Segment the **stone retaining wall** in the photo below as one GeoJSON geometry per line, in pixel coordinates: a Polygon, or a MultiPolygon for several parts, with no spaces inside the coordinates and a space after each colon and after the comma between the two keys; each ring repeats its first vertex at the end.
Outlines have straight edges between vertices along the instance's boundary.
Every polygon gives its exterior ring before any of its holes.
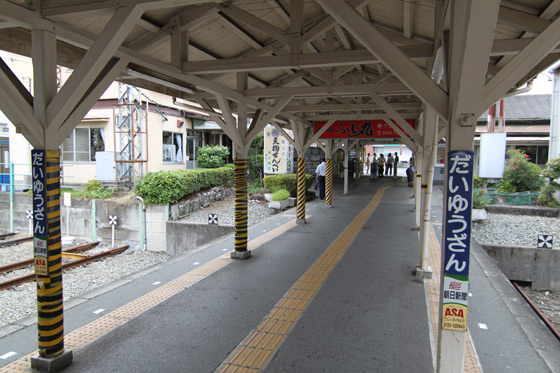
{"type": "Polygon", "coordinates": [[[490,213],[499,214],[522,215],[536,216],[547,217],[560,217],[560,209],[556,208],[536,206],[522,205],[499,205],[487,205],[486,210],[490,213]]]}
{"type": "MultiPolygon", "coordinates": [[[[140,232],[142,228],[141,213],[141,206],[138,200],[91,200],[72,198],[70,207],[63,206],[61,200],[61,229],[63,237],[67,235],[66,221],[67,211],[70,220],[69,229],[69,236],[87,240],[111,242],[111,227],[109,223],[109,216],[117,216],[117,225],[115,229],[115,240],[117,244],[126,243],[134,247],[140,245],[140,232]]],[[[181,241],[175,238],[174,233],[184,238],[189,236],[189,232],[192,227],[195,237],[199,236],[201,231],[200,227],[193,227],[183,224],[173,228],[171,235],[167,230],[169,221],[173,221],[201,207],[208,206],[213,200],[220,200],[233,194],[233,188],[224,188],[216,187],[193,195],[190,199],[171,206],[157,205],[146,205],[147,250],[156,251],[165,251],[171,254],[181,252],[180,248],[171,247],[171,245],[179,245],[181,241]]],[[[13,206],[14,214],[14,230],[27,234],[29,222],[26,218],[26,211],[32,210],[32,195],[25,193],[15,193],[13,206]]],[[[9,193],[0,193],[0,233],[8,233],[10,226],[10,204],[9,193]]],[[[221,226],[208,226],[204,231],[204,235],[213,239],[219,236],[211,230],[217,231],[221,235],[230,232],[221,226]]],[[[202,239],[198,237],[195,241],[201,243],[202,239]]]]}
{"type": "Polygon", "coordinates": [[[490,256],[496,260],[498,265],[507,278],[512,281],[516,281],[531,282],[533,290],[543,290],[560,291],[560,250],[545,249],[541,249],[529,247],[515,247],[503,245],[482,245],[485,250],[490,256]]]}

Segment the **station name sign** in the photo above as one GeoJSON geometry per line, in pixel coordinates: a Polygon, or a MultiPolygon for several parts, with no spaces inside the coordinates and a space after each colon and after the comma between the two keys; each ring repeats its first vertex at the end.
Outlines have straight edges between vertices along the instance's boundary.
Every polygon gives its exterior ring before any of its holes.
{"type": "MultiPolygon", "coordinates": [[[[356,120],[354,121],[336,121],[319,137],[323,139],[348,138],[399,138],[400,136],[385,120],[356,120]]],[[[327,122],[324,121],[314,122],[314,130],[316,134],[327,122]]],[[[406,120],[407,123],[411,125],[412,128],[415,128],[415,120],[406,120]]],[[[398,128],[402,128],[393,121],[393,122],[398,128]]]]}
{"type": "Polygon", "coordinates": [[[469,268],[472,202],[473,164],[474,157],[472,151],[452,151],[448,153],[447,172],[447,195],[445,219],[444,250],[442,300],[442,329],[462,331],[467,331],[467,319],[469,284],[469,268]]]}

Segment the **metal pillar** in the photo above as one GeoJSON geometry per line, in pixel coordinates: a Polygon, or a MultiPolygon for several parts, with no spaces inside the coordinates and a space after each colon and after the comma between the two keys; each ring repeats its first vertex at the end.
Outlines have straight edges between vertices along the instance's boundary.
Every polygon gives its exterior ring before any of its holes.
{"type": "Polygon", "coordinates": [[[14,171],[14,166],[13,162],[10,162],[9,167],[9,172],[10,182],[9,186],[10,190],[9,189],[10,197],[9,195],[10,201],[10,212],[9,210],[10,217],[10,221],[9,232],[14,232],[14,196],[15,192],[14,171]]]}
{"type": "Polygon", "coordinates": [[[426,105],[424,109],[423,119],[425,124],[423,138],[423,165],[421,190],[422,194],[421,198],[422,224],[420,227],[420,259],[419,264],[416,270],[417,275],[428,278],[432,278],[432,270],[429,264],[429,247],[428,242],[430,223],[431,201],[433,186],[434,167],[437,154],[438,130],[437,117],[435,111],[426,105]]]}
{"type": "Polygon", "coordinates": [[[231,257],[235,259],[244,259],[251,256],[251,251],[247,249],[248,239],[248,220],[247,177],[247,160],[235,158],[234,161],[234,178],[235,200],[235,251],[231,253],[231,257]]]}
{"type": "Polygon", "coordinates": [[[348,172],[349,144],[348,140],[345,140],[344,147],[344,190],[343,194],[346,195],[348,194],[348,172]]]}
{"type": "Polygon", "coordinates": [[[118,104],[113,106],[114,116],[114,136],[115,152],[116,174],[116,186],[118,191],[126,191],[134,189],[136,181],[144,177],[147,172],[148,151],[147,150],[147,125],[148,101],[145,108],[141,105],[142,101],[140,91],[136,88],[125,84],[119,83],[119,93],[118,104]]]}
{"type": "Polygon", "coordinates": [[[306,223],[306,215],[305,211],[306,201],[306,189],[305,166],[306,162],[303,156],[298,157],[297,182],[297,223],[306,223]]]}
{"type": "Polygon", "coordinates": [[[550,128],[549,151],[548,156],[548,160],[560,157],[560,67],[554,70],[553,90],[552,99],[552,108],[550,128]]]}

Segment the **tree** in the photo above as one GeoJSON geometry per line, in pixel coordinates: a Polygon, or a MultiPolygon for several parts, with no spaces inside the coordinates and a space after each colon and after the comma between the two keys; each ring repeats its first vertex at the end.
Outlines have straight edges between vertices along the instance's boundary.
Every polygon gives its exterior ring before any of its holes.
{"type": "Polygon", "coordinates": [[[560,179],[560,158],[556,158],[548,161],[543,171],[543,176],[547,179],[547,183],[541,187],[540,193],[537,202],[538,205],[555,207],[558,205],[558,201],[556,200],[555,195],[560,186],[558,179],[560,179]]]}
{"type": "Polygon", "coordinates": [[[542,184],[541,173],[540,167],[533,163],[529,162],[528,158],[525,153],[519,150],[511,149],[507,151],[507,158],[503,177],[500,183],[499,191],[508,192],[513,192],[534,191],[539,190],[542,184]]]}

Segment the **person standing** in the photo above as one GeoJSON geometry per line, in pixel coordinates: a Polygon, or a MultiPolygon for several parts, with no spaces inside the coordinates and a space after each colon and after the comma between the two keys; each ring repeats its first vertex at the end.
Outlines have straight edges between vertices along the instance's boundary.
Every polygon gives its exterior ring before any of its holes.
{"type": "Polygon", "coordinates": [[[377,167],[378,167],[377,161],[377,157],[376,153],[373,153],[371,165],[371,171],[370,178],[375,178],[375,180],[378,176],[378,171],[377,167]]]}
{"type": "Polygon", "coordinates": [[[325,177],[326,167],[325,158],[324,156],[321,158],[322,162],[317,166],[316,171],[316,180],[319,186],[319,196],[321,200],[324,200],[325,196],[325,177]]]}
{"type": "Polygon", "coordinates": [[[393,171],[393,166],[394,160],[391,153],[388,153],[387,159],[386,162],[386,166],[385,175],[391,175],[393,171]]]}
{"type": "Polygon", "coordinates": [[[395,152],[394,161],[394,170],[393,175],[395,179],[397,176],[398,165],[399,159],[398,154],[399,153],[395,152]]]}
{"type": "Polygon", "coordinates": [[[370,153],[367,153],[366,162],[366,175],[370,173],[371,157],[370,153]]]}
{"type": "Polygon", "coordinates": [[[378,167],[378,172],[379,176],[383,176],[384,167],[385,163],[384,155],[381,153],[377,161],[378,167]]]}

